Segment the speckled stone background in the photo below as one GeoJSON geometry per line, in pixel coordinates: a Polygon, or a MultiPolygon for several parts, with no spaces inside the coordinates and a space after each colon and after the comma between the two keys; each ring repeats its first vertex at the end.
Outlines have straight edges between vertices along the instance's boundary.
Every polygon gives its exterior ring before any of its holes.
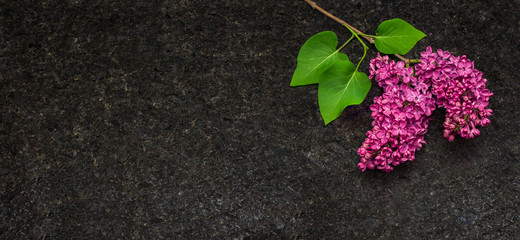
{"type": "MultiPolygon", "coordinates": [[[[2,0],[0,8],[0,239],[396,239],[520,239],[520,149],[519,124],[520,100],[519,50],[520,4],[518,0],[473,1],[316,1],[319,5],[367,33],[373,33],[381,21],[397,17],[404,19],[428,35],[406,56],[415,57],[428,45],[470,57],[489,80],[487,87],[495,93],[490,105],[495,110],[491,125],[481,129],[482,135],[472,140],[456,139],[452,144],[442,137],[443,110],[437,110],[426,137],[427,143],[414,162],[399,167],[389,174],[373,171],[362,173],[356,168],[359,158],[356,153],[372,120],[368,106],[382,90],[374,85],[363,104],[347,108],[340,119],[324,128],[318,109],[316,86],[289,88],[299,48],[313,34],[326,30],[335,31],[342,42],[349,37],[348,31],[301,1],[169,0],[146,1],[70,0],[14,1],[2,0]]],[[[362,50],[358,44],[351,44],[345,50],[353,60],[361,56],[362,50]]],[[[368,72],[368,59],[360,69],[368,72]]],[[[372,46],[368,58],[377,54],[372,46]]]]}

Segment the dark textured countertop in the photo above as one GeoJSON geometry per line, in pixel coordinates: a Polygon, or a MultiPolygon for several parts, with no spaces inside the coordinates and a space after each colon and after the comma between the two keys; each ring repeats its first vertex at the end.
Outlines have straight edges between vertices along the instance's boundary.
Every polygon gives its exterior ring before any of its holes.
{"type": "MultiPolygon", "coordinates": [[[[359,161],[356,151],[363,141],[372,120],[368,106],[382,92],[375,84],[362,105],[349,107],[338,120],[324,128],[319,112],[316,86],[293,88],[289,85],[299,49],[306,39],[320,31],[333,30],[343,42],[349,37],[349,32],[302,1],[168,1],[43,0],[39,1],[0,1],[0,239],[432,239],[520,239],[520,157],[519,117],[520,107],[519,52],[520,2],[504,0],[484,2],[465,1],[316,1],[319,5],[367,33],[374,33],[380,22],[393,18],[402,18],[428,35],[406,56],[415,57],[428,45],[470,58],[489,81],[487,87],[494,93],[490,105],[494,112],[491,125],[481,128],[481,136],[471,140],[457,139],[451,143],[442,137],[444,110],[436,110],[426,138],[427,144],[418,152],[416,161],[398,167],[389,174],[373,171],[361,173],[356,166],[359,161]]],[[[350,44],[345,51],[356,60],[363,52],[358,44],[350,44]]],[[[361,66],[361,71],[368,72],[368,59],[361,66]]],[[[376,52],[372,46],[367,58],[375,57],[376,52]]]]}

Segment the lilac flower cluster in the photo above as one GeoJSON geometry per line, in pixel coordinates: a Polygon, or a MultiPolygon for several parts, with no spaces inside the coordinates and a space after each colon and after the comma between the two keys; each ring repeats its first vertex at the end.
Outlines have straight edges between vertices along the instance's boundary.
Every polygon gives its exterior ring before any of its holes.
{"type": "Polygon", "coordinates": [[[384,90],[384,95],[374,98],[374,103],[369,107],[373,112],[373,129],[367,132],[367,138],[358,150],[361,160],[358,165],[362,171],[376,168],[384,172],[390,172],[394,166],[415,159],[415,151],[420,149],[425,142],[424,138],[432,113],[437,106],[446,108],[446,119],[444,123],[444,135],[449,141],[453,141],[456,135],[466,138],[472,138],[481,134],[476,127],[487,125],[491,121],[487,118],[492,114],[492,109],[487,109],[489,97],[493,95],[489,90],[485,88],[486,79],[482,77],[482,73],[474,68],[474,64],[464,56],[459,57],[453,56],[448,52],[439,49],[435,54],[430,46],[421,54],[421,62],[414,67],[406,67],[403,62],[389,61],[388,56],[379,55],[370,61],[370,78],[375,80],[384,90]]]}
{"type": "Polygon", "coordinates": [[[415,71],[419,79],[428,79],[432,81],[432,93],[436,96],[438,106],[446,109],[446,115],[443,136],[452,142],[457,134],[464,138],[472,138],[479,135],[480,131],[475,127],[480,126],[484,126],[490,123],[488,117],[492,114],[492,110],[487,108],[489,101],[489,97],[493,95],[489,90],[485,88],[486,79],[482,77],[482,73],[474,68],[474,63],[466,58],[466,56],[453,56],[449,52],[438,49],[436,53],[432,51],[431,47],[427,47],[426,51],[421,53],[421,63],[415,65],[415,71]]]}
{"type": "Polygon", "coordinates": [[[430,82],[416,78],[413,74],[413,69],[405,66],[403,62],[388,61],[388,56],[381,57],[379,53],[377,58],[370,60],[370,77],[375,79],[385,92],[381,97],[376,97],[370,108],[373,112],[373,129],[367,132],[367,138],[358,151],[362,161],[357,165],[363,170],[376,168],[384,172],[390,172],[396,166],[407,161],[413,161],[415,157],[415,151],[421,148],[424,141],[424,136],[427,131],[427,127],[430,120],[430,116],[435,108],[435,100],[429,91],[430,82]]]}

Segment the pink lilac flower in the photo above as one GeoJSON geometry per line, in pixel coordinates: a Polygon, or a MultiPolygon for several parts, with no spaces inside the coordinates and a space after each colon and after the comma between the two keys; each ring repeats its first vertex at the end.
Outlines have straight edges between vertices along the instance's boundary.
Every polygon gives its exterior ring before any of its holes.
{"type": "Polygon", "coordinates": [[[383,57],[379,55],[370,61],[370,76],[386,91],[383,95],[375,98],[371,106],[373,121],[373,129],[367,132],[367,138],[358,150],[361,160],[358,165],[362,171],[376,168],[384,172],[390,172],[393,167],[405,162],[415,160],[415,151],[420,149],[425,142],[424,137],[433,111],[436,107],[434,98],[429,90],[431,82],[425,78],[417,79],[414,75],[413,68],[407,67],[401,62],[388,61],[388,56],[383,57]]]}
{"type": "Polygon", "coordinates": [[[421,62],[415,66],[415,73],[418,77],[418,81],[431,81],[431,91],[436,96],[438,106],[446,109],[446,118],[444,124],[444,128],[443,136],[452,142],[457,134],[464,138],[472,138],[481,134],[476,126],[484,126],[490,123],[489,117],[493,111],[487,107],[489,103],[489,99],[493,94],[485,87],[486,79],[482,77],[482,73],[474,68],[474,63],[464,56],[453,56],[450,52],[439,49],[434,53],[430,46],[425,51],[421,53],[421,62]]]}

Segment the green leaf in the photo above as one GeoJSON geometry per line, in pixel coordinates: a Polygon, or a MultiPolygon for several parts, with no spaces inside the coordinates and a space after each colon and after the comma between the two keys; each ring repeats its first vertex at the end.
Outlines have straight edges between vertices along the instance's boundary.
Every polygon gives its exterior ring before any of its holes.
{"type": "Polygon", "coordinates": [[[376,37],[374,43],[377,49],[381,52],[385,54],[393,54],[397,53],[403,55],[409,52],[419,40],[426,36],[424,33],[418,30],[403,20],[396,18],[389,20],[385,21],[380,24],[376,31],[376,37]]]}
{"type": "Polygon", "coordinates": [[[355,68],[353,63],[349,61],[337,61],[323,73],[321,81],[319,83],[318,96],[319,108],[325,124],[326,125],[340,116],[343,111],[347,106],[360,104],[365,98],[371,87],[371,82],[365,73],[358,72],[355,68]]]}
{"type": "Polygon", "coordinates": [[[336,34],[330,31],[323,31],[309,38],[301,48],[297,58],[297,66],[294,72],[290,85],[293,86],[299,86],[319,83],[321,74],[329,67],[337,61],[348,61],[348,57],[344,53],[340,53],[338,48],[337,50],[338,40],[336,34]]]}

